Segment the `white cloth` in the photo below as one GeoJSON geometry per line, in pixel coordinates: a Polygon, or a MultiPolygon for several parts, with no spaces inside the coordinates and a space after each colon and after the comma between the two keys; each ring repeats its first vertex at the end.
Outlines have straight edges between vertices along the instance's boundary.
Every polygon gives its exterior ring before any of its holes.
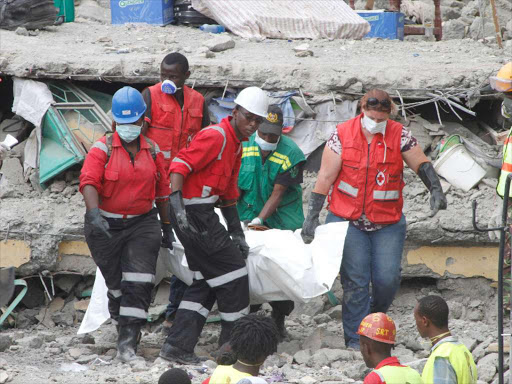
{"type": "Polygon", "coordinates": [[[45,83],[32,80],[23,79],[15,77],[13,80],[13,87],[14,99],[12,109],[13,112],[30,122],[36,127],[27,140],[24,152],[24,173],[26,177],[30,173],[30,169],[37,169],[39,166],[39,155],[41,147],[41,126],[42,120],[49,107],[54,103],[52,94],[45,83]]]}
{"type": "MultiPolygon", "coordinates": [[[[251,248],[247,263],[251,304],[259,304],[270,301],[287,300],[304,303],[327,292],[332,286],[340,270],[343,248],[346,234],[348,227],[348,222],[342,223],[332,223],[320,226],[316,229],[315,238],[311,244],[304,244],[300,236],[300,229],[294,232],[285,230],[251,231],[245,232],[247,242],[251,248]]],[[[86,333],[97,329],[105,321],[109,318],[108,309],[107,289],[101,273],[97,270],[91,301],[78,333],[86,333]]],[[[160,249],[160,256],[168,259],[161,265],[169,265],[169,271],[190,286],[195,275],[197,280],[202,277],[199,273],[191,271],[187,265],[182,246],[175,242],[173,251],[164,248],[160,249]]]]}
{"type": "Polygon", "coordinates": [[[362,39],[370,30],[370,25],[344,2],[340,0],[264,0],[192,0],[192,7],[204,15],[212,18],[235,34],[244,38],[257,38],[300,39],[304,38],[317,39],[362,39]]]}

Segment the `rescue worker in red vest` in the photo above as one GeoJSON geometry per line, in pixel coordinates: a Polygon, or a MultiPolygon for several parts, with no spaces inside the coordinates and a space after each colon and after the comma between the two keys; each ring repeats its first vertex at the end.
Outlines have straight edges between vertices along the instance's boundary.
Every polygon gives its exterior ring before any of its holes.
{"type": "Polygon", "coordinates": [[[375,369],[365,377],[364,384],[422,384],[422,380],[420,374],[412,368],[400,364],[398,358],[391,356],[391,351],[395,343],[396,337],[396,328],[392,319],[387,315],[383,313],[371,313],[362,320],[357,333],[360,337],[360,343],[361,353],[367,367],[375,369]]]}
{"type": "Polygon", "coordinates": [[[268,101],[265,92],[256,87],[250,87],[241,91],[235,100],[236,107],[232,116],[224,119],[217,126],[210,126],[200,131],[187,148],[181,150],[173,160],[170,169],[172,192],[170,199],[172,225],[184,248],[189,267],[195,272],[192,284],[186,290],[167,338],[160,352],[161,358],[186,364],[196,364],[201,361],[193,352],[212,306],[217,301],[221,321],[220,346],[229,341],[230,333],[235,321],[249,313],[249,295],[248,274],[245,261],[249,252],[236,206],[238,195],[237,185],[242,153],[242,142],[252,135],[267,115],[268,101]],[[213,206],[219,206],[226,223],[227,230],[219,221],[213,206]]]}
{"type": "MultiPolygon", "coordinates": [[[[143,134],[157,143],[164,156],[167,170],[170,165],[171,161],[178,153],[180,149],[185,148],[197,132],[210,124],[210,120],[207,107],[203,96],[198,92],[186,86],[185,82],[190,76],[188,59],[182,54],[175,52],[165,56],[160,67],[160,82],[145,89],[142,93],[147,106],[143,134]]],[[[173,276],[170,283],[170,291],[169,304],[167,308],[163,325],[165,331],[168,331],[187,286],[184,282],[173,276]]]]}
{"type": "MultiPolygon", "coordinates": [[[[240,190],[240,196],[237,207],[241,220],[249,222],[254,225],[293,231],[301,227],[304,221],[301,184],[303,180],[303,167],[306,160],[300,148],[290,139],[282,135],[283,119],[283,114],[279,106],[273,104],[269,109],[268,115],[257,131],[244,145],[238,185],[240,190]]],[[[270,301],[272,309],[272,317],[275,321],[282,341],[288,336],[285,326],[285,318],[294,310],[294,302],[290,300],[270,301]]],[[[257,312],[262,305],[253,305],[250,312],[257,312]]]]}
{"type": "Polygon", "coordinates": [[[401,124],[389,119],[391,112],[396,108],[387,92],[375,89],[365,94],[361,101],[361,114],[345,123],[339,124],[327,143],[323,153],[321,165],[316,184],[309,201],[309,207],[301,234],[305,242],[312,241],[316,228],[319,224],[319,215],[329,190],[333,186],[329,201],[329,212],[325,222],[350,221],[344,246],[341,270],[341,280],[343,288],[342,316],[346,346],[350,348],[359,349],[359,338],[357,330],[362,319],[370,313],[387,311],[392,302],[400,284],[401,259],[405,237],[406,223],[402,210],[403,204],[403,161],[417,173],[430,192],[430,205],[434,216],[439,209],[445,209],[447,204],[437,174],[415,139],[401,124]],[[370,281],[373,286],[370,294],[369,289],[370,281]]]}
{"type": "Polygon", "coordinates": [[[442,297],[431,295],[420,299],[414,309],[414,316],[418,331],[421,337],[430,339],[431,345],[431,354],[423,369],[422,378],[424,384],[477,384],[477,369],[471,353],[463,343],[459,341],[457,337],[451,335],[448,325],[449,309],[447,303],[442,297]]]}
{"type": "Polygon", "coordinates": [[[92,146],[85,160],[80,177],[80,190],[84,197],[86,208],[84,231],[91,254],[105,279],[108,291],[110,317],[118,324],[118,358],[123,361],[133,360],[141,327],[146,323],[155,276],[157,258],[162,240],[161,224],[165,241],[172,241],[172,230],[168,216],[169,179],[166,172],[162,153],[154,142],[140,134],[146,105],[140,92],[130,87],[124,87],[115,93],[112,101],[113,135],[103,137],[92,146]],[[162,224],[158,221],[159,212],[162,224]]]}

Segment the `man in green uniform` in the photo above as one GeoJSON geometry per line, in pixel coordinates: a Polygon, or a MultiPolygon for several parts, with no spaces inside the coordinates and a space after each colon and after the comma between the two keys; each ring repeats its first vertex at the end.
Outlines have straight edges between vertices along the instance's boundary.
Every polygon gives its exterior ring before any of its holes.
{"type": "MultiPolygon", "coordinates": [[[[238,184],[240,191],[240,196],[237,206],[241,221],[250,221],[250,224],[259,226],[264,225],[270,228],[286,230],[295,230],[301,228],[304,220],[301,184],[303,180],[303,168],[305,161],[305,156],[297,145],[290,139],[282,135],[283,115],[279,107],[274,105],[269,107],[269,112],[266,120],[260,124],[259,129],[243,145],[243,152],[238,184]]],[[[280,334],[283,339],[287,336],[284,322],[285,316],[289,315],[294,307],[293,301],[279,301],[270,303],[273,309],[272,315],[278,327],[280,334]]],[[[257,311],[260,306],[252,306],[251,311],[257,311]]]]}

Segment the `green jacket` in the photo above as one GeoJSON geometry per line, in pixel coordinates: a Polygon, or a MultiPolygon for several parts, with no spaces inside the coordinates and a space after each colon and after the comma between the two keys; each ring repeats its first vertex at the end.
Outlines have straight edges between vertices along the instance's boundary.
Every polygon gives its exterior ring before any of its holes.
{"type": "MultiPolygon", "coordinates": [[[[276,178],[280,174],[291,170],[300,163],[305,161],[305,156],[297,145],[289,138],[282,135],[275,151],[269,154],[264,164],[262,164],[261,151],[255,140],[256,132],[243,145],[242,161],[239,175],[238,184],[241,191],[241,196],[237,205],[241,221],[251,220],[258,216],[266,202],[272,194],[276,178]]],[[[279,229],[294,230],[302,227],[304,219],[302,204],[302,187],[297,184],[288,187],[277,209],[265,222],[268,227],[279,229]]]]}

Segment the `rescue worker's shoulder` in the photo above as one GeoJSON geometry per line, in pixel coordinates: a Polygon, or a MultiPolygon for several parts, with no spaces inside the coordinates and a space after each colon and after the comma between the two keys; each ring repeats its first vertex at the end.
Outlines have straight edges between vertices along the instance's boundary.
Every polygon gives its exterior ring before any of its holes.
{"type": "Polygon", "coordinates": [[[196,138],[203,140],[207,140],[210,142],[214,143],[218,142],[222,143],[224,142],[226,138],[226,134],[225,130],[221,127],[217,125],[211,125],[202,129],[196,134],[196,138]]]}
{"type": "Polygon", "coordinates": [[[89,150],[89,153],[94,153],[98,154],[102,152],[106,155],[108,154],[107,134],[94,143],[89,150]]]}
{"type": "Polygon", "coordinates": [[[192,88],[188,87],[189,86],[184,85],[184,88],[188,88],[189,92],[197,97],[200,97],[204,102],[204,97],[201,93],[197,91],[192,88]]]}

